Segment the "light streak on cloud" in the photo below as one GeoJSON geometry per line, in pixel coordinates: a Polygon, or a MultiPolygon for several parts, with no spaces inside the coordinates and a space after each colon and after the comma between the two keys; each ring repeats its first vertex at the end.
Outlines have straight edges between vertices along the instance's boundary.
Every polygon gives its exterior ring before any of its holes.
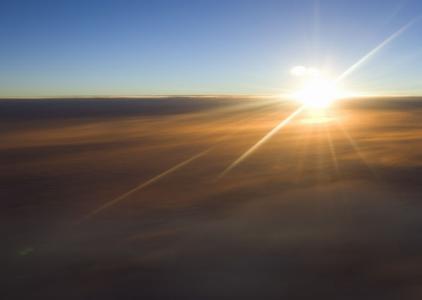
{"type": "MultiPolygon", "coordinates": [[[[102,211],[112,206],[125,199],[136,192],[141,190],[153,184],[168,175],[178,170],[211,151],[218,145],[222,143],[242,129],[242,127],[237,125],[245,120],[237,120],[231,124],[237,129],[232,133],[227,134],[223,136],[210,148],[178,164],[148,180],[142,183],[130,190],[108,202],[104,204],[85,216],[85,219],[89,219],[102,211]]],[[[264,106],[256,111],[263,111],[268,107],[264,106]]]]}
{"type": "Polygon", "coordinates": [[[304,110],[304,106],[302,106],[299,108],[282,121],[269,132],[255,144],[245,152],[237,159],[224,170],[219,176],[219,178],[223,177],[225,175],[229,172],[249,156],[254,152],[261,146],[266,142],[281,129],[285,126],[295,117],[304,110]]]}
{"type": "Polygon", "coordinates": [[[149,186],[153,184],[166,176],[171,174],[192,162],[197,159],[203,156],[213,149],[208,149],[204,151],[197,154],[182,162],[177,164],[169,169],[142,183],[114,199],[102,205],[87,215],[86,218],[92,217],[102,211],[116,204],[125,199],[136,192],[149,186]]]}

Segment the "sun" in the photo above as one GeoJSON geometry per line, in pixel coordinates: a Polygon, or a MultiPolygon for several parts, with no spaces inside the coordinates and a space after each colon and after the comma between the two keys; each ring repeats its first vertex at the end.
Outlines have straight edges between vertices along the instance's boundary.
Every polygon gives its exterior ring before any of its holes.
{"type": "Polygon", "coordinates": [[[326,79],[319,78],[313,79],[306,82],[305,83],[302,88],[297,91],[294,96],[297,100],[301,102],[306,106],[312,108],[325,108],[341,97],[341,94],[338,90],[336,86],[332,81],[326,79]]]}
{"type": "Polygon", "coordinates": [[[343,92],[337,85],[335,81],[324,76],[322,71],[313,68],[297,67],[291,70],[292,76],[301,77],[301,84],[297,90],[292,95],[294,99],[300,102],[308,108],[317,109],[323,109],[328,107],[335,101],[343,97],[343,92]]]}

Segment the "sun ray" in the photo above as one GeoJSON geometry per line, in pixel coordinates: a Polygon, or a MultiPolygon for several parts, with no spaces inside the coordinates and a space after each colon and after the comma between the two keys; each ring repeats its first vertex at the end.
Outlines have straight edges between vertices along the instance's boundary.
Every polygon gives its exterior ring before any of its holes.
{"type": "Polygon", "coordinates": [[[362,162],[370,171],[375,177],[378,177],[373,167],[369,164],[367,160],[363,154],[361,149],[357,142],[355,141],[346,129],[341,123],[337,122],[338,127],[339,127],[344,135],[347,139],[354,150],[356,154],[362,162]]]}
{"type": "Polygon", "coordinates": [[[297,176],[296,180],[300,180],[303,173],[304,166],[306,162],[308,153],[309,146],[311,138],[314,132],[314,126],[304,126],[306,127],[306,131],[304,135],[301,139],[302,140],[302,144],[300,150],[297,152],[301,155],[298,158],[298,160],[296,168],[296,172],[297,176]]]}
{"type": "MultiPolygon", "coordinates": [[[[223,136],[211,147],[206,150],[199,153],[186,160],[183,161],[167,170],[144,182],[135,187],[130,190],[111,200],[99,207],[94,210],[90,213],[85,216],[84,219],[88,219],[94,216],[104,210],[110,207],[115,205],[119,202],[125,199],[131,195],[155,183],[166,176],[171,174],[192,162],[197,159],[205,155],[209,152],[213,150],[217,145],[222,143],[235,134],[242,130],[240,126],[236,126],[244,121],[244,119],[239,120],[234,117],[232,117],[228,120],[232,127],[236,128],[233,133],[229,133],[223,136]]],[[[267,105],[263,105],[257,110],[254,112],[262,112],[268,109],[267,105]]]]}
{"type": "Polygon", "coordinates": [[[332,137],[329,129],[328,129],[326,124],[324,124],[324,130],[326,134],[326,137],[330,152],[334,167],[337,175],[339,174],[339,168],[337,156],[334,144],[332,140],[332,137]]]}
{"type": "Polygon", "coordinates": [[[419,17],[412,20],[399,29],[373,49],[370,51],[340,75],[335,81],[335,83],[337,83],[341,81],[347,77],[360,67],[360,66],[372,57],[383,48],[403,33],[417,21],[421,18],[419,17]]]}
{"type": "Polygon", "coordinates": [[[316,126],[317,133],[316,134],[317,138],[315,147],[314,148],[315,153],[316,151],[315,164],[316,162],[317,178],[318,182],[319,182],[323,179],[326,172],[326,168],[324,164],[326,159],[324,146],[322,138],[321,126],[316,126]]]}
{"type": "Polygon", "coordinates": [[[115,205],[121,201],[125,199],[136,192],[141,190],[153,184],[168,175],[178,170],[192,162],[197,159],[205,155],[213,149],[210,148],[195,155],[179,163],[165,171],[142,183],[128,191],[108,202],[102,205],[94,210],[85,217],[86,219],[94,216],[102,211],[115,205]]]}
{"type": "Polygon", "coordinates": [[[237,159],[224,170],[219,176],[219,178],[223,177],[254,152],[267,141],[282,128],[287,125],[290,121],[300,113],[303,111],[304,107],[305,106],[301,106],[291,114],[285,119],[282,121],[269,132],[255,144],[251,147],[245,152],[237,159]]]}

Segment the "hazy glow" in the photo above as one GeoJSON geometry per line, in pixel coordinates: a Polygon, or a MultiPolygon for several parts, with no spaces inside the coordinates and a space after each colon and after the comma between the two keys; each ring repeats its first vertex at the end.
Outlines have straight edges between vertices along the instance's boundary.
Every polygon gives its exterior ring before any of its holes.
{"type": "Polygon", "coordinates": [[[314,113],[308,116],[300,121],[303,124],[310,125],[314,125],[330,123],[338,120],[337,119],[337,118],[323,114],[324,110],[313,110],[314,113]]]}
{"type": "Polygon", "coordinates": [[[296,66],[291,69],[291,74],[294,76],[300,77],[305,75],[307,72],[307,68],[303,66],[296,66]]]}
{"type": "Polygon", "coordinates": [[[309,68],[302,66],[296,66],[291,69],[291,73],[292,75],[297,77],[310,76],[317,76],[321,73],[320,72],[318,69],[310,67],[311,68],[309,68]]]}

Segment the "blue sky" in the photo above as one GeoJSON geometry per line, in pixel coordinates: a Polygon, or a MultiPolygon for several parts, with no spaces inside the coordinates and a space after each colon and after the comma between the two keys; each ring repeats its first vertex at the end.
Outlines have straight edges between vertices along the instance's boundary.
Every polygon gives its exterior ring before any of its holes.
{"type": "MultiPolygon", "coordinates": [[[[75,0],[71,1],[53,0],[2,0],[0,4],[0,97],[53,96],[181,94],[274,94],[289,88],[292,80],[289,71],[295,64],[326,69],[335,77],[403,26],[422,15],[422,2],[418,0],[348,0],[296,0],[292,1],[258,0],[213,0],[145,1],[75,0]]],[[[422,21],[418,20],[346,79],[347,88],[369,93],[422,95],[422,21]]]]}

